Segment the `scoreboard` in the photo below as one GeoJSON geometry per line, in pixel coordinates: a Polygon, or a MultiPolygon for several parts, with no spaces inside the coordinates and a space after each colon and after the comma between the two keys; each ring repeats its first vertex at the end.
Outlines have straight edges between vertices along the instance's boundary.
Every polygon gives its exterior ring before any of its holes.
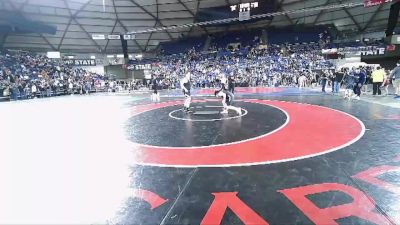
{"type": "MultiPolygon", "coordinates": [[[[206,8],[199,9],[197,16],[197,21],[202,22],[225,19],[234,18],[239,18],[240,22],[245,22],[250,19],[251,16],[276,12],[277,8],[277,0],[259,0],[255,1],[246,3],[240,3],[228,6],[222,6],[218,7],[206,8]]],[[[274,17],[271,16],[263,18],[263,20],[270,20],[274,17]]],[[[257,19],[253,21],[260,20],[261,19],[257,19]]],[[[223,23],[222,26],[226,26],[223,23]]],[[[212,26],[218,26],[217,24],[212,26]]]]}

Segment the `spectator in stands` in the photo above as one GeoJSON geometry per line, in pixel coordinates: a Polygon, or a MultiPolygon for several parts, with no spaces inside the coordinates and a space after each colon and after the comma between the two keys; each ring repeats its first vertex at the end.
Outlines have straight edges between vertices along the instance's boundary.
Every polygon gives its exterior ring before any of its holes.
{"type": "Polygon", "coordinates": [[[68,93],[71,95],[75,94],[74,93],[74,86],[71,80],[68,85],[68,93]]]}
{"type": "Polygon", "coordinates": [[[391,73],[392,82],[395,89],[395,98],[400,98],[400,59],[397,63],[397,65],[391,73]]]}
{"type": "Polygon", "coordinates": [[[24,92],[25,88],[25,83],[22,81],[21,80],[18,84],[18,88],[19,94],[20,99],[25,99],[25,90],[24,92]]]}
{"type": "Polygon", "coordinates": [[[29,85],[27,84],[26,84],[24,89],[25,97],[26,99],[30,99],[31,97],[31,89],[29,85]]]}
{"type": "Polygon", "coordinates": [[[83,85],[86,81],[93,84],[96,79],[102,81],[109,78],[106,76],[101,76],[97,74],[88,72],[82,69],[75,69],[63,63],[63,61],[49,59],[43,56],[24,52],[9,52],[5,53],[0,53],[0,90],[4,90],[6,86],[10,87],[10,91],[12,92],[12,99],[20,99],[35,97],[38,93],[40,97],[48,97],[57,95],[60,90],[67,91],[70,83],[74,86],[79,84],[83,85]]]}
{"type": "Polygon", "coordinates": [[[88,81],[87,81],[85,85],[85,94],[89,95],[88,94],[90,93],[91,85],[88,81]]]}
{"type": "Polygon", "coordinates": [[[34,83],[32,83],[32,87],[31,90],[33,99],[34,98],[36,98],[37,90],[36,84],[34,83]]]}
{"type": "Polygon", "coordinates": [[[6,97],[10,96],[10,90],[9,86],[4,86],[3,92],[3,96],[6,97]]]}
{"type": "Polygon", "coordinates": [[[47,97],[51,97],[52,95],[51,85],[47,83],[45,87],[46,89],[46,95],[47,97]]]}
{"type": "Polygon", "coordinates": [[[386,75],[384,70],[379,66],[378,66],[376,70],[372,73],[373,87],[373,96],[376,96],[376,94],[381,95],[381,89],[380,89],[382,85],[386,75]]]}
{"type": "Polygon", "coordinates": [[[18,100],[18,97],[20,93],[19,94],[19,90],[18,87],[16,83],[12,83],[11,86],[11,99],[14,100],[18,100]]]}
{"type": "Polygon", "coordinates": [[[299,78],[298,77],[299,88],[303,88],[306,87],[307,79],[307,78],[303,72],[299,78]]]}

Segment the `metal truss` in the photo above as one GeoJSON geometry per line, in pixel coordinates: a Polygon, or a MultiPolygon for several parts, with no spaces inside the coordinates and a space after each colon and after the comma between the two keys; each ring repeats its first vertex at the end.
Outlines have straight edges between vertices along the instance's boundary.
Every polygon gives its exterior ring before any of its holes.
{"type": "MultiPolygon", "coordinates": [[[[72,11],[69,6],[67,0],[64,0],[64,2],[66,5],[68,9],[67,9],[70,15],[71,20],[75,22],[79,27],[86,35],[91,41],[98,49],[99,52],[104,52],[104,51],[100,45],[95,41],[92,38],[92,37],[87,31],[76,19],[76,15],[80,13],[82,11],[78,10],[73,14],[72,11]]],[[[81,8],[81,10],[85,8],[92,0],[88,0],[81,8]]]]}
{"type": "MultiPolygon", "coordinates": [[[[94,47],[100,52],[106,52],[111,50],[108,39],[104,44],[100,45],[97,41],[93,40],[91,35],[85,28],[89,29],[89,26],[100,29],[98,32],[103,32],[101,28],[113,31],[124,32],[127,34],[134,34],[149,33],[149,36],[139,37],[143,41],[139,44],[138,40],[129,40],[137,50],[144,51],[150,50],[154,44],[150,42],[155,38],[154,33],[159,32],[167,35],[155,39],[161,41],[176,40],[176,32],[183,32],[189,36],[192,36],[195,30],[202,34],[208,34],[220,31],[205,27],[208,25],[221,24],[226,24],[226,29],[229,30],[229,23],[237,21],[238,18],[223,20],[200,22],[196,21],[200,6],[201,0],[177,0],[161,4],[164,5],[170,5],[171,10],[161,9],[159,1],[141,1],[139,4],[137,0],[125,0],[133,4],[126,6],[120,6],[117,0],[110,0],[113,10],[109,12],[88,10],[90,6],[101,6],[92,0],[88,0],[84,3],[75,11],[68,4],[69,0],[63,0],[64,5],[56,6],[48,6],[43,3],[36,3],[35,0],[24,0],[21,4],[13,2],[13,0],[0,0],[0,4],[5,11],[11,10],[22,15],[28,13],[23,11],[26,5],[47,9],[46,10],[34,12],[28,12],[33,16],[44,16],[49,17],[49,24],[61,25],[66,28],[58,31],[57,42],[56,44],[48,35],[38,34],[39,38],[43,39],[43,44],[47,44],[52,50],[59,50],[64,46],[81,46],[78,40],[89,38],[94,47]],[[164,12],[176,13],[187,12],[187,16],[176,18],[160,18],[160,15],[164,12]],[[140,18],[140,16],[133,18],[126,17],[131,10],[118,11],[118,7],[136,9],[138,15],[142,15],[147,18],[140,18]],[[149,28],[142,30],[135,30],[135,28],[143,27],[141,21],[149,23],[149,28]],[[84,36],[71,37],[66,35],[75,32],[85,34],[84,36]],[[76,44],[64,44],[65,40],[76,39],[76,44]],[[177,25],[165,26],[166,21],[176,21],[177,25]],[[102,21],[110,21],[109,16],[113,16],[113,23],[102,24],[102,21]],[[76,26],[80,28],[74,31],[71,26],[76,26]],[[193,23],[182,24],[190,19],[193,23]],[[106,13],[108,16],[96,15],[100,13],[106,13]],[[52,21],[51,18],[53,17],[59,19],[52,21]],[[134,22],[128,24],[128,20],[134,22]],[[183,6],[181,7],[173,7],[171,6],[183,6]],[[117,30],[118,26],[122,30],[117,30]]],[[[368,12],[364,11],[349,10],[349,8],[359,7],[363,5],[361,0],[353,0],[358,2],[344,3],[351,1],[343,0],[324,0],[318,1],[321,5],[311,8],[291,10],[284,10],[291,6],[295,6],[295,8],[302,8],[301,3],[305,2],[305,0],[292,1],[280,0],[277,5],[278,12],[253,16],[250,18],[255,19],[264,18],[268,16],[274,16],[273,20],[258,23],[254,25],[242,25],[246,30],[250,27],[262,27],[266,28],[277,22],[286,22],[293,25],[303,18],[301,13],[310,12],[314,12],[303,16],[312,19],[307,23],[315,25],[321,23],[330,23],[328,19],[324,16],[324,12],[342,12],[345,14],[340,19],[348,18],[348,22],[336,26],[339,32],[345,32],[353,28],[357,29],[358,32],[362,32],[374,30],[378,27],[384,27],[383,19],[378,19],[380,13],[386,12],[387,8],[384,4],[376,7],[375,11],[368,10],[368,12]],[[366,21],[357,20],[361,15],[365,15],[366,21]]],[[[231,5],[230,0],[223,0],[226,6],[231,5]]],[[[21,35],[28,37],[30,35],[21,35]]],[[[242,0],[236,2],[242,2],[242,0]]]]}
{"type": "MultiPolygon", "coordinates": [[[[142,6],[138,4],[135,0],[128,0],[131,2],[136,6],[146,13],[156,21],[156,23],[158,23],[162,26],[164,27],[164,25],[160,19],[157,19],[159,18],[155,16],[150,12],[142,6]]],[[[171,41],[174,39],[172,35],[166,30],[165,31],[169,37],[171,41]]]]}
{"type": "MultiPolygon", "coordinates": [[[[151,39],[153,35],[153,32],[151,32],[146,42],[145,48],[144,48],[146,52],[148,50],[148,46],[151,39]]],[[[156,9],[157,13],[156,16],[158,20],[159,18],[159,9],[158,0],[156,0],[156,9]]],[[[154,28],[158,25],[158,21],[156,20],[154,25],[153,28],[154,28]]]]}
{"type": "MultiPolygon", "coordinates": [[[[22,16],[21,10],[23,9],[23,5],[19,8],[16,7],[10,0],[6,0],[16,13],[17,13],[22,16]]],[[[48,39],[42,34],[40,33],[36,33],[45,41],[47,45],[51,47],[51,49],[55,51],[56,50],[58,49],[54,46],[54,45],[50,43],[48,39]]],[[[24,1],[27,2],[29,1],[24,1]]]]}
{"type": "MultiPolygon", "coordinates": [[[[114,32],[115,27],[117,24],[117,23],[123,28],[125,32],[128,32],[128,30],[124,24],[120,21],[117,10],[116,11],[115,0],[112,0],[113,9],[116,17],[115,25],[114,26],[112,32],[114,32]]],[[[139,43],[138,44],[137,40],[133,40],[133,42],[142,52],[143,50],[143,49],[139,43]]],[[[107,40],[106,49],[108,45],[110,40],[107,40]]]]}
{"type": "MultiPolygon", "coordinates": [[[[290,10],[282,12],[278,12],[255,15],[251,16],[250,19],[259,19],[272,16],[277,16],[291,14],[298,14],[303,13],[323,10],[342,9],[351,8],[363,5],[362,1],[357,3],[347,3],[331,5],[315,7],[313,8],[309,8],[294,10],[290,10]]],[[[230,19],[225,19],[210,21],[194,23],[184,24],[165,27],[166,26],[154,28],[142,30],[132,31],[128,34],[133,34],[146,33],[160,31],[175,30],[185,28],[189,28],[193,26],[200,26],[220,24],[225,24],[235,22],[239,20],[239,18],[228,18],[230,19]]]]}
{"type": "Polygon", "coordinates": [[[375,19],[379,12],[381,12],[383,8],[384,4],[381,4],[371,17],[367,22],[363,28],[362,27],[362,31],[365,31],[371,24],[375,19]]]}
{"type": "MultiPolygon", "coordinates": [[[[185,3],[180,0],[177,1],[186,9],[184,10],[186,10],[192,15],[193,19],[193,24],[196,21],[199,9],[200,1],[200,0],[197,1],[197,5],[196,8],[195,13],[190,10],[185,3]]],[[[201,28],[205,33],[206,34],[208,35],[209,33],[205,27],[201,27],[201,28]]],[[[190,29],[188,34],[190,34],[190,30],[191,31],[190,29]]]]}

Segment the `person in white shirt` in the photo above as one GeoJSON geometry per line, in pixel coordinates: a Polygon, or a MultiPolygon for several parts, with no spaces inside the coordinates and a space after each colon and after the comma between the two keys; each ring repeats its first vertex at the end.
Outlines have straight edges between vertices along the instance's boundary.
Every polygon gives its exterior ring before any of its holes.
{"type": "Polygon", "coordinates": [[[180,82],[181,86],[181,88],[185,97],[184,106],[183,110],[185,111],[183,112],[190,113],[191,111],[190,112],[191,96],[190,90],[191,86],[191,82],[190,84],[191,75],[189,71],[185,76],[180,82]]]}
{"type": "Polygon", "coordinates": [[[242,113],[241,108],[235,107],[231,105],[234,99],[234,97],[233,93],[232,93],[227,90],[228,86],[228,81],[224,74],[221,74],[220,77],[221,87],[220,89],[215,91],[215,96],[222,98],[223,112],[222,110],[221,114],[227,114],[228,112],[228,110],[233,110],[237,112],[240,116],[242,113]]]}
{"type": "Polygon", "coordinates": [[[305,75],[303,73],[299,78],[298,80],[299,84],[299,88],[304,88],[306,87],[306,83],[307,79],[305,75]]]}
{"type": "Polygon", "coordinates": [[[73,95],[74,93],[73,89],[73,85],[72,82],[69,82],[69,87],[68,85],[69,91],[69,93],[73,95]]]}
{"type": "Polygon", "coordinates": [[[37,88],[35,84],[32,84],[31,93],[32,91],[32,97],[35,98],[36,98],[36,96],[37,88]]]}
{"type": "Polygon", "coordinates": [[[233,94],[228,91],[227,91],[222,88],[220,90],[216,90],[215,92],[215,96],[222,98],[223,112],[222,110],[221,114],[227,114],[228,112],[228,110],[232,110],[236,112],[237,114],[242,115],[242,109],[238,107],[235,107],[231,105],[233,101],[233,94]]]}
{"type": "Polygon", "coordinates": [[[108,91],[108,93],[111,93],[113,91],[114,87],[114,81],[110,81],[108,91]]]}

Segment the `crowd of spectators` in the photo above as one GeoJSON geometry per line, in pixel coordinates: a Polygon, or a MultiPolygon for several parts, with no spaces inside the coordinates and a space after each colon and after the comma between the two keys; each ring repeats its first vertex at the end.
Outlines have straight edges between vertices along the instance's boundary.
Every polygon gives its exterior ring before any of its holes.
{"type": "Polygon", "coordinates": [[[400,61],[399,61],[396,68],[391,71],[381,67],[377,65],[373,66],[361,66],[348,68],[348,67],[337,68],[333,70],[323,70],[319,78],[322,89],[322,92],[329,92],[326,90],[329,85],[332,88],[331,93],[338,94],[340,89],[343,88],[347,90],[351,90],[354,98],[359,99],[362,93],[366,93],[372,91],[372,96],[380,95],[387,96],[389,95],[389,86],[392,84],[395,91],[395,97],[398,98],[399,94],[399,83],[397,79],[400,75],[400,61]],[[367,90],[369,89],[367,88],[372,85],[372,90],[367,90]]]}
{"type": "Polygon", "coordinates": [[[278,86],[295,87],[313,87],[322,86],[322,92],[326,92],[328,87],[332,88],[331,93],[335,94],[339,93],[340,88],[349,89],[353,92],[353,97],[359,99],[362,93],[369,92],[368,86],[372,84],[372,96],[381,95],[381,91],[386,97],[389,93],[389,86],[393,83],[395,88],[396,96],[398,96],[400,91],[399,86],[394,84],[395,76],[392,72],[383,68],[374,66],[360,66],[348,68],[339,68],[334,66],[331,61],[325,58],[321,50],[321,43],[309,43],[307,44],[287,44],[250,47],[239,49],[235,51],[220,49],[213,49],[213,52],[198,52],[193,49],[185,54],[168,56],[161,58],[157,66],[153,67],[153,72],[154,77],[158,77],[163,87],[167,86],[175,88],[179,80],[185,73],[190,72],[194,86],[205,88],[212,88],[218,85],[218,81],[224,76],[234,80],[236,86],[246,87],[257,86],[267,86],[274,87],[278,86]]]}
{"type": "MultiPolygon", "coordinates": [[[[192,49],[185,54],[165,56],[161,57],[151,71],[152,75],[158,78],[161,87],[177,88],[181,77],[189,71],[192,75],[193,84],[198,87],[215,87],[222,76],[228,76],[235,81],[236,85],[245,87],[262,85],[267,86],[307,86],[318,81],[318,77],[321,72],[332,67],[329,61],[322,57],[319,43],[292,45],[288,44],[267,46],[260,45],[227,51],[222,49],[206,52],[199,52],[192,49]]],[[[102,76],[85,70],[64,64],[62,60],[50,59],[44,56],[26,52],[8,52],[0,54],[0,95],[10,96],[12,100],[40,97],[50,97],[56,95],[77,93],[82,94],[100,90],[109,90],[117,85],[106,76],[102,76]]],[[[130,90],[137,86],[127,82],[123,87],[130,90]]]]}
{"type": "Polygon", "coordinates": [[[20,52],[6,52],[0,53],[0,96],[10,96],[10,99],[14,100],[41,97],[41,98],[64,94],[72,94],[76,93],[83,94],[87,94],[106,85],[108,78],[79,68],[73,68],[72,66],[64,64],[62,60],[58,60],[50,59],[42,55],[18,51],[20,52]]]}
{"type": "MultiPolygon", "coordinates": [[[[200,88],[215,88],[222,77],[228,77],[233,80],[236,86],[243,87],[266,86],[275,87],[279,86],[294,87],[315,87],[322,84],[322,91],[326,92],[325,87],[332,86],[332,93],[338,93],[338,89],[343,85],[345,80],[354,80],[354,84],[361,83],[357,80],[360,73],[365,75],[362,84],[364,92],[368,83],[375,83],[374,91],[380,93],[378,85],[388,85],[390,77],[386,76],[378,82],[374,82],[372,78],[375,68],[370,67],[335,69],[334,65],[322,55],[320,42],[305,44],[257,45],[253,47],[247,47],[234,50],[221,49],[205,52],[200,52],[193,49],[184,54],[163,56],[154,63],[150,72],[157,80],[160,88],[179,88],[179,81],[187,72],[191,73],[193,85],[200,88]]],[[[50,59],[44,56],[25,52],[7,52],[0,54],[0,96],[9,96],[13,100],[41,97],[48,97],[65,94],[87,94],[94,91],[131,90],[139,89],[146,85],[146,81],[137,81],[118,83],[110,77],[90,72],[80,68],[74,68],[60,60],[50,59]]],[[[355,89],[354,94],[360,96],[359,91],[355,89]]],[[[147,80],[147,85],[151,84],[147,80]]]]}
{"type": "Polygon", "coordinates": [[[192,80],[197,87],[214,87],[221,76],[231,77],[235,82],[237,86],[257,86],[261,85],[268,86],[298,86],[300,81],[304,80],[311,84],[312,82],[317,83],[317,77],[323,70],[332,68],[332,64],[322,56],[320,47],[318,43],[306,44],[291,45],[289,44],[266,46],[261,45],[239,49],[235,51],[228,51],[198,52],[193,49],[185,54],[168,56],[162,57],[159,62],[153,69],[152,74],[160,80],[162,86],[166,85],[174,88],[179,81],[179,77],[188,72],[192,73],[192,80]]]}

